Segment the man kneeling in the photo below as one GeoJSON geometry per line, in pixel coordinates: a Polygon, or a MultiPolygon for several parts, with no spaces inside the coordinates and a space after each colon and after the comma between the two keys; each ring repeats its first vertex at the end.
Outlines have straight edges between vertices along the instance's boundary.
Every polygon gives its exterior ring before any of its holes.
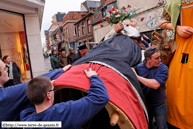
{"type": "Polygon", "coordinates": [[[29,108],[22,111],[20,115],[21,121],[61,121],[62,123],[62,128],[70,129],[73,128],[79,128],[102,109],[107,103],[109,99],[108,93],[104,84],[101,79],[97,76],[97,73],[90,68],[89,71],[85,71],[86,76],[89,78],[91,83],[90,88],[88,91],[88,95],[76,101],[72,101],[62,102],[58,104],[53,105],[54,99],[54,91],[55,89],[52,83],[53,83],[49,78],[45,77],[37,77],[31,80],[28,84],[26,89],[26,93],[28,98],[35,106],[35,108],[29,108]]]}

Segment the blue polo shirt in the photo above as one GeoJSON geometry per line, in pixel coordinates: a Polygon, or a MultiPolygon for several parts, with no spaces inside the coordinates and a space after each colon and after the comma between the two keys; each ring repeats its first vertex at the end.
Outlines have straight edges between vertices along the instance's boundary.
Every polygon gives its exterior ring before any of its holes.
{"type": "MultiPolygon", "coordinates": [[[[19,85],[10,86],[6,88],[0,88],[0,129],[1,127],[1,122],[4,121],[14,121],[19,119],[20,112],[25,109],[32,105],[32,104],[27,97],[26,92],[26,87],[28,83],[27,81],[26,83],[18,84],[19,85]]],[[[50,78],[51,80],[55,79],[63,73],[64,73],[63,69],[56,69],[51,72],[44,74],[41,76],[46,76],[50,78]]]]}
{"type": "Polygon", "coordinates": [[[166,97],[165,88],[166,90],[165,84],[167,80],[168,76],[168,67],[161,62],[160,63],[159,67],[155,67],[151,68],[150,69],[146,67],[145,62],[138,65],[137,64],[136,70],[137,74],[142,77],[149,79],[155,79],[159,84],[160,82],[160,87],[157,89],[155,89],[149,88],[142,84],[143,93],[144,93],[146,100],[148,106],[158,106],[164,104],[167,96],[166,97]]]}
{"type": "Polygon", "coordinates": [[[65,129],[80,129],[83,124],[85,123],[96,114],[106,105],[109,100],[109,98],[107,90],[104,84],[100,78],[96,75],[94,75],[90,77],[90,79],[91,83],[90,88],[88,91],[88,95],[78,100],[74,101],[61,102],[61,103],[51,106],[47,109],[39,113],[36,113],[36,109],[34,108],[29,108],[22,111],[20,115],[21,121],[61,121],[62,123],[62,128],[65,129]]]}

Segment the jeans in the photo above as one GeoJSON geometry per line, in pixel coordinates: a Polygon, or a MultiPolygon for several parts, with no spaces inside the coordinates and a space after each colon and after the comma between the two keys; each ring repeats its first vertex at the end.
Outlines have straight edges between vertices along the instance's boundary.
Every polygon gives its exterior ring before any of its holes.
{"type": "Polygon", "coordinates": [[[166,109],[167,111],[166,106],[166,104],[164,104],[162,105],[153,107],[149,106],[148,107],[149,111],[148,115],[149,113],[149,129],[153,129],[153,117],[155,117],[157,127],[159,128],[157,129],[168,129],[166,119],[166,109]]]}

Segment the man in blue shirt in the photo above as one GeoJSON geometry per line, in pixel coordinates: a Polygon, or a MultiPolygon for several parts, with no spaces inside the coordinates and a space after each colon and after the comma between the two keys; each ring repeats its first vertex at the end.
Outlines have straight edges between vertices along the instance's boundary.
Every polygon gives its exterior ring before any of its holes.
{"type": "MultiPolygon", "coordinates": [[[[26,108],[27,108],[32,104],[29,100],[26,95],[26,87],[28,83],[28,82],[12,86],[6,87],[8,88],[3,88],[3,84],[7,81],[9,80],[8,74],[7,72],[7,68],[6,68],[4,63],[0,60],[0,128],[1,126],[1,122],[4,121],[14,121],[19,120],[19,118],[20,112],[26,108]]],[[[55,79],[67,70],[72,65],[68,65],[62,69],[58,69],[43,75],[41,76],[46,76],[50,78],[51,80],[55,79]]]]}
{"type": "Polygon", "coordinates": [[[62,123],[62,128],[65,129],[70,129],[79,128],[96,114],[106,105],[109,100],[109,98],[107,90],[104,84],[101,79],[97,76],[97,73],[90,68],[89,71],[85,71],[86,76],[89,78],[91,83],[90,88],[88,91],[88,95],[76,101],[72,101],[62,102],[58,104],[53,105],[54,97],[54,87],[52,83],[49,78],[45,77],[38,77],[33,79],[29,82],[27,86],[26,91],[27,96],[31,102],[35,105],[35,108],[30,108],[26,109],[21,112],[20,117],[22,121],[61,121],[62,123]]]}
{"type": "Polygon", "coordinates": [[[154,116],[159,129],[167,129],[166,120],[166,106],[165,102],[166,98],[165,88],[166,90],[165,84],[167,80],[168,76],[168,70],[167,66],[162,63],[160,57],[160,52],[154,47],[149,47],[144,51],[145,62],[141,63],[142,64],[137,65],[136,69],[136,73],[134,69],[133,70],[136,75],[138,79],[142,84],[142,88],[145,96],[149,111],[149,128],[151,129],[152,127],[152,120],[154,116]]]}

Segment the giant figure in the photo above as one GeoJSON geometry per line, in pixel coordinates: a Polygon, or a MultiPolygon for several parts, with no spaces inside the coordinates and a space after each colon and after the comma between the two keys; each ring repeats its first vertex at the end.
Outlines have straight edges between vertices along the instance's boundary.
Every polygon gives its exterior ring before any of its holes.
{"type": "Polygon", "coordinates": [[[192,92],[193,90],[192,84],[193,66],[193,24],[192,20],[193,8],[193,4],[192,0],[168,0],[168,1],[164,9],[165,9],[164,14],[165,20],[161,20],[160,24],[166,21],[167,20],[171,21],[171,23],[166,23],[160,26],[162,27],[160,28],[172,30],[176,33],[175,37],[177,45],[177,47],[173,57],[169,66],[169,77],[166,84],[167,101],[167,121],[171,124],[179,128],[181,128],[192,129],[193,127],[193,102],[192,104],[193,96],[192,92]]]}

